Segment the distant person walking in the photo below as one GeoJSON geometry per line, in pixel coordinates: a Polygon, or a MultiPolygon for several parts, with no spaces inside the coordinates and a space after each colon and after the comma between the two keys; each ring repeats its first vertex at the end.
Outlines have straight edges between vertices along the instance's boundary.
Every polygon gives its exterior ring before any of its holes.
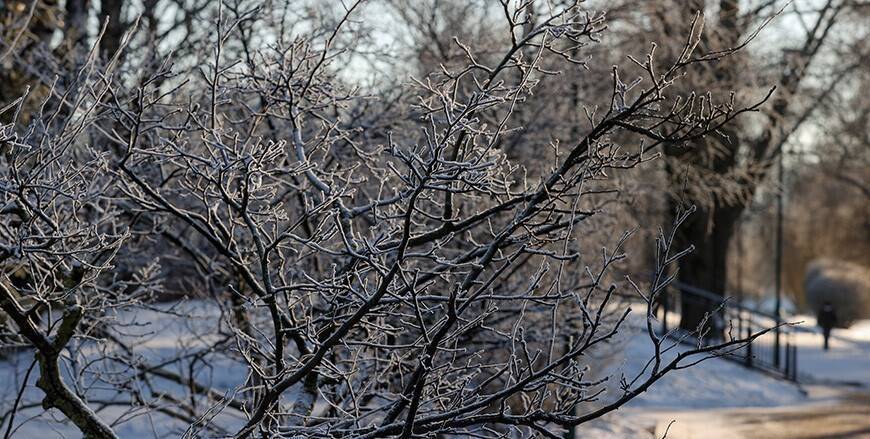
{"type": "Polygon", "coordinates": [[[824,350],[829,350],[829,340],[832,329],[837,324],[837,319],[835,311],[832,305],[829,301],[825,301],[818,313],[817,320],[818,325],[822,328],[824,340],[824,350]]]}

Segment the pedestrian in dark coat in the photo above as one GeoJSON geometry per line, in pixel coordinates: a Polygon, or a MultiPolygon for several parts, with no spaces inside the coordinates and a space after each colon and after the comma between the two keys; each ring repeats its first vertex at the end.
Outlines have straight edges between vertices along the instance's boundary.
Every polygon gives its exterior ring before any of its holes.
{"type": "Polygon", "coordinates": [[[822,328],[824,340],[824,349],[829,350],[829,340],[832,329],[837,324],[837,319],[835,311],[832,305],[829,301],[825,301],[817,316],[817,323],[822,328]]]}

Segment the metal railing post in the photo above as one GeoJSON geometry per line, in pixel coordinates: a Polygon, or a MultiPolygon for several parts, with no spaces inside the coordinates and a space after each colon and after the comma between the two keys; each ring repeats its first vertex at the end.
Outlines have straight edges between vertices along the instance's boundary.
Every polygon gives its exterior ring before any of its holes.
{"type": "Polygon", "coordinates": [[[673,307],[685,312],[685,308],[716,309],[717,315],[707,314],[710,326],[702,328],[704,334],[712,339],[696,339],[691,342],[707,345],[720,337],[732,336],[730,330],[726,333],[719,332],[722,322],[726,328],[736,329],[736,334],[749,339],[755,335],[756,327],[766,332],[746,345],[741,353],[736,352],[726,357],[749,368],[763,370],[784,379],[797,382],[797,345],[794,332],[791,328],[778,326],[782,321],[781,315],[746,306],[740,303],[735,304],[712,292],[674,281],[673,287],[678,298],[666,297],[661,302],[665,314],[660,325],[666,331],[668,327],[667,311],[673,307]],[[772,322],[777,324],[776,329],[770,329],[772,322]]]}
{"type": "Polygon", "coordinates": [[[669,308],[669,294],[670,292],[669,287],[665,287],[662,291],[662,330],[663,334],[667,334],[668,330],[667,320],[669,308]]]}
{"type": "Polygon", "coordinates": [[[791,364],[792,362],[791,371],[792,375],[791,377],[792,381],[796,382],[798,381],[797,366],[797,346],[796,344],[792,346],[792,359],[791,364]]]}
{"type": "MultiPolygon", "coordinates": [[[[745,362],[747,367],[751,368],[753,364],[753,355],[752,342],[746,344],[746,353],[745,362]]],[[[751,325],[747,323],[747,338],[752,336],[751,325]]]]}

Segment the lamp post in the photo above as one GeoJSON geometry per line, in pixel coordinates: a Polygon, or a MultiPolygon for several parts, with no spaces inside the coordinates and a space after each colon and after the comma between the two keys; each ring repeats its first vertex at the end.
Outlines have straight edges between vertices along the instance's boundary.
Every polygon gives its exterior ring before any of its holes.
{"type": "Polygon", "coordinates": [[[774,345],[774,367],[780,367],[780,342],[781,332],[779,326],[781,322],[782,282],[783,213],[784,193],[784,173],[783,158],[785,151],[784,146],[778,155],[778,163],[777,182],[778,186],[777,201],[776,230],[775,261],[775,307],[774,314],[776,319],[776,323],[774,345]]]}

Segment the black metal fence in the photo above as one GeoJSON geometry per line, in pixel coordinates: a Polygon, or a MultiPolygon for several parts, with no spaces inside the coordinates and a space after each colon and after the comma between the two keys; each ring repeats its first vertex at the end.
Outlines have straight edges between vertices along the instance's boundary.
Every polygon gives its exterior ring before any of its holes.
{"type": "MultiPolygon", "coordinates": [[[[663,334],[671,331],[675,338],[698,345],[697,331],[687,331],[679,328],[682,310],[701,307],[706,310],[713,310],[703,325],[702,345],[715,344],[724,341],[746,337],[777,325],[781,320],[772,314],[744,306],[731,297],[724,297],[696,287],[675,282],[659,297],[658,317],[661,324],[660,330],[663,334]]],[[[797,381],[798,374],[797,349],[795,342],[795,331],[790,327],[785,326],[768,332],[755,339],[751,344],[728,353],[725,358],[788,380],[797,381]]]]}

